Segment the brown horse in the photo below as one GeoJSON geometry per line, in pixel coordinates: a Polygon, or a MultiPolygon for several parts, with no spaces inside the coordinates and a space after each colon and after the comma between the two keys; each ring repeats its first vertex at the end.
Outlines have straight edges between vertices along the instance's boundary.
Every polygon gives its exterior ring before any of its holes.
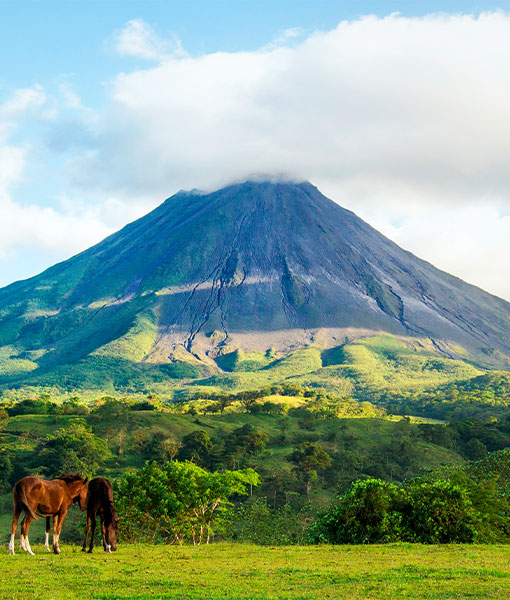
{"type": "Polygon", "coordinates": [[[21,512],[26,512],[21,525],[21,535],[20,544],[22,549],[33,555],[29,542],[28,534],[31,521],[39,516],[46,516],[46,528],[45,547],[49,551],[49,538],[50,516],[53,516],[53,549],[56,554],[60,554],[59,539],[63,523],[70,506],[74,503],[79,505],[82,511],[86,508],[87,480],[78,475],[65,474],[56,479],[49,481],[30,476],[19,480],[13,488],[13,498],[14,510],[9,548],[10,554],[14,555],[14,543],[18,520],[21,512]]]}
{"type": "Polygon", "coordinates": [[[88,486],[88,490],[86,506],[87,510],[87,519],[85,535],[82,551],[86,551],[87,539],[92,524],[92,528],[90,546],[88,552],[92,553],[94,545],[94,541],[96,526],[96,517],[99,513],[103,541],[103,545],[105,552],[111,552],[117,549],[116,541],[118,530],[118,519],[116,511],[113,504],[113,490],[110,482],[102,476],[91,480],[88,486]]]}

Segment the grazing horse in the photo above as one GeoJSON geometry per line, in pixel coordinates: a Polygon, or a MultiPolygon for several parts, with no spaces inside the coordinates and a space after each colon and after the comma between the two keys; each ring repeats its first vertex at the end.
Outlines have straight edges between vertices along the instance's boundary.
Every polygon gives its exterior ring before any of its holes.
{"type": "Polygon", "coordinates": [[[111,552],[117,549],[116,541],[118,530],[118,519],[116,511],[113,504],[113,490],[111,484],[106,478],[99,477],[91,480],[88,487],[88,491],[86,503],[87,513],[87,519],[85,535],[82,551],[86,551],[87,538],[92,524],[92,528],[90,546],[88,552],[92,553],[94,545],[94,539],[96,527],[96,517],[99,513],[103,541],[103,545],[105,552],[111,552]]]}
{"type": "Polygon", "coordinates": [[[21,535],[20,544],[22,549],[33,555],[29,542],[28,534],[31,521],[39,516],[46,516],[46,527],[45,548],[50,551],[49,542],[50,516],[53,516],[53,549],[56,554],[60,554],[59,543],[60,534],[64,520],[69,509],[72,504],[79,504],[81,510],[85,510],[87,493],[87,480],[78,475],[65,474],[56,479],[48,481],[36,477],[28,476],[18,481],[13,488],[13,499],[14,509],[9,547],[10,554],[14,556],[14,543],[18,520],[21,512],[26,512],[21,525],[21,535]]]}

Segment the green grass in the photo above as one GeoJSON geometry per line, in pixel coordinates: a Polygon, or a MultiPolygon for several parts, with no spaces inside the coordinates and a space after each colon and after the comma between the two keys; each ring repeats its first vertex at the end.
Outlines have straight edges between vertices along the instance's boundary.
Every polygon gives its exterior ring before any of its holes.
{"type": "Polygon", "coordinates": [[[23,598],[51,600],[56,599],[138,600],[159,599],[248,600],[313,599],[407,599],[450,600],[462,598],[477,599],[507,599],[510,595],[510,546],[424,546],[420,545],[279,547],[273,548],[234,544],[221,543],[203,547],[147,546],[120,546],[116,553],[106,556],[100,548],[93,555],[83,554],[77,546],[62,545],[62,555],[46,554],[42,546],[33,547],[37,555],[33,557],[19,552],[13,558],[7,554],[7,547],[0,557],[0,598],[16,600],[23,598]]]}

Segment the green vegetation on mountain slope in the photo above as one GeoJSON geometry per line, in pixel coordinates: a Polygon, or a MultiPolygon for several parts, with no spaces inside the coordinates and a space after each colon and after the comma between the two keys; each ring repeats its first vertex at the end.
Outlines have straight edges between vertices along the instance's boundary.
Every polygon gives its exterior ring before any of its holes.
{"type": "Polygon", "coordinates": [[[467,362],[445,358],[426,340],[398,338],[386,335],[365,338],[325,350],[313,345],[282,356],[273,351],[255,352],[232,351],[207,364],[182,349],[175,352],[173,361],[162,364],[144,359],[156,335],[154,319],[146,315],[140,315],[129,332],[74,364],[48,368],[45,374],[29,370],[32,364],[28,358],[8,359],[9,349],[4,348],[0,368],[7,372],[16,365],[28,370],[21,375],[4,377],[3,398],[25,398],[44,393],[63,398],[74,392],[90,400],[102,393],[133,396],[153,393],[165,400],[177,400],[195,394],[197,390],[238,392],[286,382],[328,391],[338,397],[351,397],[360,401],[366,400],[389,407],[391,412],[446,418],[482,414],[503,414],[510,397],[510,373],[494,371],[485,372],[467,362]]]}

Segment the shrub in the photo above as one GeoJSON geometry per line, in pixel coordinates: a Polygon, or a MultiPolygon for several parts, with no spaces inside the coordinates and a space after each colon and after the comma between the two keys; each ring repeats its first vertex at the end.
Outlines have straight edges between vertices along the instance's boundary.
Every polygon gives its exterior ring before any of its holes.
{"type": "Polygon", "coordinates": [[[432,482],[413,483],[405,488],[376,479],[367,479],[354,482],[346,493],[337,499],[325,513],[321,515],[310,527],[308,533],[310,543],[381,543],[398,541],[428,543],[471,543],[477,539],[477,526],[481,521],[481,516],[473,507],[467,491],[448,480],[432,482]]]}

